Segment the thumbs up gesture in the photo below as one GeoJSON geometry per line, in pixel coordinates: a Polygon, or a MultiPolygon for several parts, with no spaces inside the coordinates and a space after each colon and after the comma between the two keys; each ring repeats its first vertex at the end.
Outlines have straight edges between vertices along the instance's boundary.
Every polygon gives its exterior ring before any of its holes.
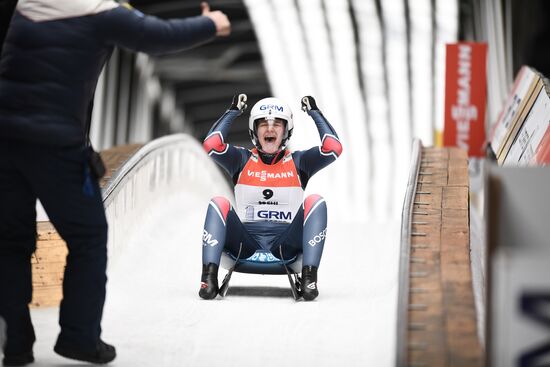
{"type": "Polygon", "coordinates": [[[201,4],[202,16],[208,17],[215,23],[216,29],[216,36],[228,36],[231,31],[231,25],[229,20],[223,12],[219,11],[211,11],[208,2],[202,2],[201,4]]]}

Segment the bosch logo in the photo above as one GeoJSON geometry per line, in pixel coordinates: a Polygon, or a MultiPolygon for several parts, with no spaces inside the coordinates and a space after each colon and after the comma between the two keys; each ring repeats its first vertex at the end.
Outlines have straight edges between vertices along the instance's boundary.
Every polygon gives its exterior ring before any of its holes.
{"type": "Polygon", "coordinates": [[[309,245],[313,247],[314,246],[322,242],[326,237],[326,233],[327,229],[325,228],[324,230],[317,235],[316,235],[309,241],[308,242],[309,245]]]}
{"type": "Polygon", "coordinates": [[[265,210],[263,210],[258,212],[258,217],[262,219],[266,219],[273,220],[273,219],[278,220],[291,220],[292,214],[291,212],[271,211],[265,210]]]}
{"type": "Polygon", "coordinates": [[[281,112],[285,111],[283,110],[285,109],[281,106],[274,105],[270,104],[266,105],[261,105],[259,109],[262,111],[268,110],[271,109],[281,112]]]}

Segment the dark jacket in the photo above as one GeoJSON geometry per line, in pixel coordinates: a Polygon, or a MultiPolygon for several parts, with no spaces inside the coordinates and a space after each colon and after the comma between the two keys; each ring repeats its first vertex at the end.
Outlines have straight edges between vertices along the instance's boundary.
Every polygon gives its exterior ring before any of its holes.
{"type": "Polygon", "coordinates": [[[16,10],[6,38],[0,63],[0,140],[20,140],[47,145],[64,146],[83,144],[85,125],[90,115],[96,84],[102,68],[116,46],[152,54],[175,52],[206,41],[214,37],[216,32],[214,21],[202,16],[166,21],[118,5],[113,9],[90,15],[46,21],[34,22],[16,10]]]}

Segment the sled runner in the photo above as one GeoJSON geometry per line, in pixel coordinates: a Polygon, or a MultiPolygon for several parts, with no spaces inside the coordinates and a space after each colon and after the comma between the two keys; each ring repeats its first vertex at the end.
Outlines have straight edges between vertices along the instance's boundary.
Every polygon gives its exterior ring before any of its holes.
{"type": "Polygon", "coordinates": [[[286,260],[282,260],[274,256],[270,251],[264,250],[257,250],[253,255],[248,258],[244,259],[239,258],[241,253],[237,257],[226,251],[222,252],[221,262],[221,266],[229,271],[225,276],[220,289],[219,293],[223,298],[228,290],[231,277],[233,272],[256,274],[281,275],[287,275],[294,300],[298,300],[301,296],[301,279],[299,275],[302,265],[302,254],[297,255],[290,259],[286,260]]]}

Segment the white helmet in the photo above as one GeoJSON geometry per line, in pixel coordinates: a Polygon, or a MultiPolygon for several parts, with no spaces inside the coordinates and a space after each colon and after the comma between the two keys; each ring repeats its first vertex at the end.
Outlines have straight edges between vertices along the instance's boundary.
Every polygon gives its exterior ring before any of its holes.
{"type": "Polygon", "coordinates": [[[293,129],[293,115],[289,105],[277,98],[269,97],[271,98],[264,98],[256,103],[251,110],[249,121],[249,135],[254,145],[259,149],[261,149],[258,139],[255,122],[259,119],[273,119],[278,118],[286,121],[285,131],[280,149],[284,149],[292,135],[293,129]]]}

